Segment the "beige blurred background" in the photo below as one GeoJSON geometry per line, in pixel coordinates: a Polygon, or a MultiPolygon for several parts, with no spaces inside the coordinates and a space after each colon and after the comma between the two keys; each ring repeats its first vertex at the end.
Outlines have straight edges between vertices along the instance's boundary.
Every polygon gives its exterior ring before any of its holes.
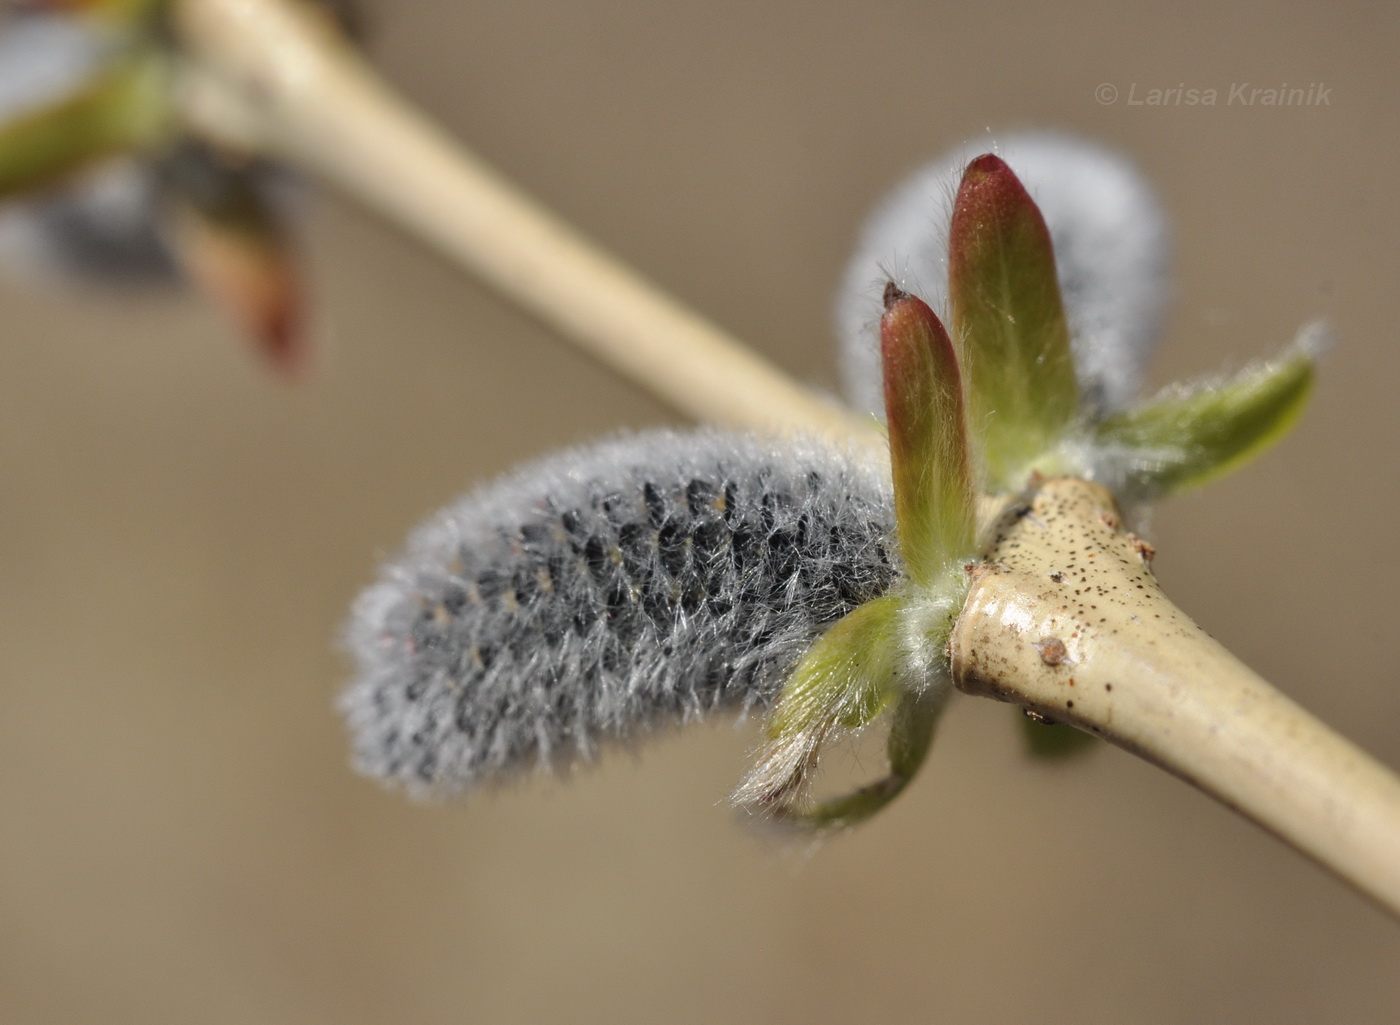
{"type": "MultiPolygon", "coordinates": [[[[1174,779],[1106,747],[1071,765],[1043,766],[1023,755],[1009,708],[957,701],[919,783],[879,820],[807,857],[779,851],[741,829],[722,805],[755,734],[720,722],[673,737],[565,783],[542,780],[452,807],[416,806],[352,774],[332,702],[347,670],[334,642],[346,605],[413,524],[471,484],[552,447],[670,420],[669,414],[559,344],[532,322],[356,209],[328,196],[315,201],[307,233],[327,358],[310,386],[293,390],[263,375],[228,329],[191,298],[40,295],[0,283],[0,1020],[6,1023],[751,1022],[1383,1022],[1400,1010],[1400,927],[1302,858],[1174,779]]],[[[1177,228],[1177,293],[1155,383],[1239,362],[1285,343],[1303,321],[1325,314],[1340,332],[1314,406],[1294,438],[1244,473],[1162,509],[1153,524],[1160,576],[1179,602],[1249,663],[1390,765],[1400,766],[1397,473],[1400,9],[1390,3],[1099,5],[521,3],[482,5],[403,0],[370,7],[376,53],[387,74],[493,162],[626,259],[805,378],[834,384],[828,301],[862,214],[907,169],[992,127],[1062,127],[1125,149],[1158,184],[1177,228]],[[1240,82],[1330,86],[1326,107],[1224,107],[1224,90],[1240,82]],[[1222,89],[1219,107],[1127,107],[1132,86],[1222,89]],[[1103,82],[1121,90],[1118,104],[1095,101],[1103,82]]]]}

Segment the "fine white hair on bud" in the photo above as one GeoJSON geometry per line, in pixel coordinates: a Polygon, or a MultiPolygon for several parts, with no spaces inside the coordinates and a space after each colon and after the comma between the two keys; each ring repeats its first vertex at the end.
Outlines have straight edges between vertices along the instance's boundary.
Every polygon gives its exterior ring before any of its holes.
{"type": "Polygon", "coordinates": [[[1011,167],[1040,209],[1051,236],[1084,411],[1092,418],[1122,407],[1139,391],[1144,363],[1157,334],[1166,291],[1167,227],[1159,203],[1148,185],[1124,158],[1098,146],[1050,132],[996,136],[958,149],[916,171],[890,194],[866,225],[838,292],[835,310],[847,396],[860,410],[882,415],[882,382],[877,332],[880,288],[890,277],[938,309],[946,308],[948,231],[959,178],[967,160],[981,152],[994,152],[1011,167]]]}
{"type": "Polygon", "coordinates": [[[403,555],[359,598],[345,635],[358,672],[341,699],[361,771],[423,794],[452,792],[533,766],[562,766],[592,756],[600,743],[639,736],[655,726],[692,720],[718,708],[767,706],[790,671],[824,629],[863,603],[888,591],[899,573],[893,546],[893,505],[887,473],[819,443],[704,430],[648,433],[550,456],[464,498],[416,531],[403,555]]]}

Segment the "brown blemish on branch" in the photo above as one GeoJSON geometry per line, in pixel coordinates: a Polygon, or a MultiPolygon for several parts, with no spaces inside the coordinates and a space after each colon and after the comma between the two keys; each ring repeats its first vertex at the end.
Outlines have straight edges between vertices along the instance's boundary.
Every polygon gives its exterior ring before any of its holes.
{"type": "Polygon", "coordinates": [[[1144,564],[1149,567],[1156,553],[1155,547],[1134,533],[1128,533],[1126,537],[1133,550],[1138,554],[1144,564]]]}
{"type": "Polygon", "coordinates": [[[1070,660],[1068,650],[1063,641],[1056,637],[1046,637],[1034,644],[1039,652],[1042,662],[1049,666],[1058,666],[1070,660]]]}

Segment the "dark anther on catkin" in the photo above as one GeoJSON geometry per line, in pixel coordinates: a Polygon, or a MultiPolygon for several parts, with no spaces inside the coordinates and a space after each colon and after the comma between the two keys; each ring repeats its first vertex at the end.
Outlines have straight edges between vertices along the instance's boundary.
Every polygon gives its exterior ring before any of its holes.
{"type": "Polygon", "coordinates": [[[892,513],[888,482],[875,470],[817,443],[768,443],[749,435],[657,432],[552,457],[487,487],[444,511],[414,535],[408,549],[359,600],[346,636],[359,672],[341,699],[361,770],[420,791],[452,791],[532,765],[563,763],[593,754],[599,745],[724,707],[740,709],[772,701],[788,671],[827,625],[891,587],[897,571],[891,551],[892,513]]]}

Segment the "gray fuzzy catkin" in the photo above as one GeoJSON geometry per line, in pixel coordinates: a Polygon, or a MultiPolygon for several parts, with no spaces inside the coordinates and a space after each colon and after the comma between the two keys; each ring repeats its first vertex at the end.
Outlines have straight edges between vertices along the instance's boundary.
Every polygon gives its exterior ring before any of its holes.
{"type": "Polygon", "coordinates": [[[1084,408],[1090,417],[1125,406],[1139,390],[1144,364],[1157,334],[1166,291],[1167,233],[1165,218],[1150,187],[1123,157],[1095,145],[1048,132],[990,137],[943,156],[915,172],[885,199],[866,225],[838,292],[835,312],[847,396],[857,408],[883,417],[883,390],[877,337],[882,286],[889,277],[945,314],[947,303],[947,242],[953,202],[964,165],[980,152],[994,152],[1007,162],[1039,206],[1050,230],[1084,408]]]}
{"type": "Polygon", "coordinates": [[[789,670],[828,624],[892,586],[898,572],[893,551],[893,511],[887,470],[864,465],[824,445],[709,431],[653,432],[554,455],[458,501],[414,533],[407,550],[357,602],[345,636],[359,672],[339,703],[353,737],[358,769],[420,793],[451,792],[532,766],[560,765],[592,756],[600,743],[640,735],[656,725],[692,720],[715,709],[759,707],[773,700],[789,670]]]}
{"type": "Polygon", "coordinates": [[[177,267],[160,229],[161,183],[154,169],[127,158],[89,172],[60,191],[13,201],[0,210],[0,262],[11,275],[32,284],[151,285],[177,282],[177,267]]]}

